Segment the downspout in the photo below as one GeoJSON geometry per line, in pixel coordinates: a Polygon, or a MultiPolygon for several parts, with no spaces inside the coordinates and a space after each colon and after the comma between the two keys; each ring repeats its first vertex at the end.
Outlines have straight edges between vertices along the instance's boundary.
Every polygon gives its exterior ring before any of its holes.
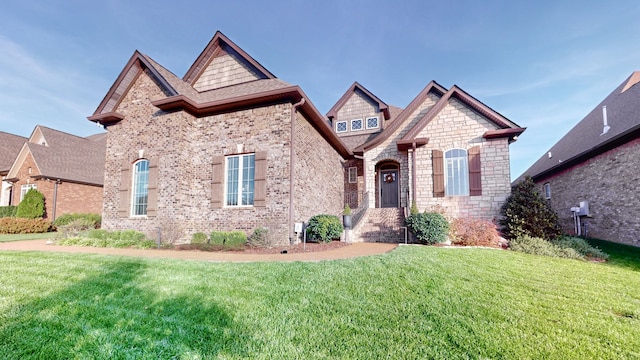
{"type": "Polygon", "coordinates": [[[297,103],[293,104],[291,111],[290,148],[290,169],[289,210],[289,236],[290,244],[293,244],[294,234],[294,185],[295,163],[295,122],[296,118],[297,108],[305,103],[305,98],[304,97],[297,103]]]}
{"type": "MultiPolygon", "coordinates": [[[[417,165],[416,156],[416,144],[414,141],[412,144],[412,194],[411,199],[413,203],[416,203],[416,191],[417,187],[416,170],[416,163],[417,165]]],[[[410,207],[413,204],[409,204],[410,207]]]]}
{"type": "Polygon", "coordinates": [[[56,215],[57,199],[58,185],[60,181],[59,179],[54,182],[53,207],[52,205],[52,221],[55,221],[56,219],[56,215]]]}

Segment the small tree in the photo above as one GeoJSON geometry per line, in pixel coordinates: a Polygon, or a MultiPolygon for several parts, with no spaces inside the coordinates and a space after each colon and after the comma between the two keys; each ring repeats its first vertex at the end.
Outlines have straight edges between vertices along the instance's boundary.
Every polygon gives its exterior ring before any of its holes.
{"type": "Polygon", "coordinates": [[[32,188],[33,189],[28,190],[19,204],[16,213],[16,217],[21,218],[27,218],[31,219],[42,218],[45,213],[45,200],[43,194],[36,189],[32,188]]]}
{"type": "Polygon", "coordinates": [[[540,194],[536,189],[536,185],[531,177],[527,176],[512,189],[512,193],[507,199],[501,210],[502,217],[499,222],[504,229],[505,236],[512,239],[522,236],[538,237],[546,239],[552,239],[556,237],[560,234],[560,227],[558,221],[558,216],[545,199],[540,194]]]}

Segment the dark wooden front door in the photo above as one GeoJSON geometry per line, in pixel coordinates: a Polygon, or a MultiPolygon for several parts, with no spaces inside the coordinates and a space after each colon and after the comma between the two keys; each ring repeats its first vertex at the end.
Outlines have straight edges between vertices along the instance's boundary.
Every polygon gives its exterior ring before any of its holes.
{"type": "Polygon", "coordinates": [[[399,207],[398,198],[399,198],[398,193],[398,170],[383,170],[380,174],[380,203],[382,208],[395,208],[399,207]]]}

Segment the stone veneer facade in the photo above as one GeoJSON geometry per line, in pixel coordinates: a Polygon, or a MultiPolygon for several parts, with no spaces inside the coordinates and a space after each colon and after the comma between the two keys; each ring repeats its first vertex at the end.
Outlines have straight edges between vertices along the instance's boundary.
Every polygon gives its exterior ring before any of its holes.
{"type": "MultiPolygon", "coordinates": [[[[288,243],[289,221],[291,126],[292,103],[275,104],[199,118],[182,111],[168,112],[159,111],[150,101],[166,96],[150,76],[144,74],[138,77],[116,110],[125,118],[108,129],[103,221],[103,227],[109,229],[134,229],[146,232],[151,238],[157,238],[158,232],[169,232],[187,242],[196,231],[208,233],[214,230],[240,230],[249,234],[258,227],[266,227],[279,236],[278,243],[288,243]],[[264,207],[255,206],[213,208],[212,202],[213,157],[255,152],[267,152],[266,203],[264,207]],[[135,217],[119,215],[122,163],[132,165],[139,157],[158,162],[157,209],[155,216],[135,217]]],[[[341,157],[301,114],[296,117],[295,155],[294,222],[307,222],[312,215],[322,213],[339,213],[343,203],[341,157]]]]}
{"type": "MultiPolygon", "coordinates": [[[[497,129],[494,125],[455,99],[450,99],[446,106],[420,133],[419,137],[429,138],[428,144],[415,150],[417,168],[415,172],[417,179],[416,203],[421,210],[442,208],[449,217],[474,217],[491,221],[498,217],[502,205],[510,193],[510,171],[508,138],[501,138],[489,140],[483,138],[484,132],[497,129]],[[432,150],[439,150],[443,152],[453,149],[463,149],[467,151],[474,146],[480,146],[482,196],[456,196],[434,197],[433,185],[432,150]]],[[[411,160],[407,163],[412,164],[411,160]]]]}
{"type": "Polygon", "coordinates": [[[540,187],[540,193],[544,195],[544,184],[549,182],[551,191],[550,205],[558,213],[563,232],[574,235],[574,222],[570,208],[579,206],[581,201],[589,201],[590,217],[581,217],[581,222],[587,225],[588,236],[633,245],[640,246],[640,197],[637,190],[640,179],[638,172],[640,165],[640,139],[636,139],[549,177],[535,181],[540,187]]]}
{"type": "Polygon", "coordinates": [[[408,152],[397,150],[396,141],[402,138],[424,115],[439,99],[435,94],[430,93],[425,100],[394,133],[377,146],[369,150],[364,153],[364,168],[365,174],[366,190],[369,194],[369,208],[377,207],[379,202],[377,191],[377,165],[387,161],[395,162],[399,165],[400,207],[407,207],[411,205],[408,200],[410,184],[409,175],[408,152]]]}

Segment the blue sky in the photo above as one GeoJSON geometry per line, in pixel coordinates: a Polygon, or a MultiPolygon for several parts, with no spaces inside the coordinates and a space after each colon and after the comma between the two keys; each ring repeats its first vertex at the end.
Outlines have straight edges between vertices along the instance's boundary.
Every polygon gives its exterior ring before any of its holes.
{"type": "Polygon", "coordinates": [[[217,30],[221,31],[278,77],[290,83],[300,85],[321,112],[326,113],[352,83],[358,81],[388,104],[405,107],[431,79],[447,87],[457,85],[527,130],[511,148],[512,178],[516,178],[629,75],[640,68],[640,3],[636,1],[427,1],[187,1],[82,0],[54,1],[7,1],[0,12],[0,130],[28,137],[35,125],[39,124],[82,136],[102,131],[85,118],[91,115],[136,48],[153,58],[179,76],[183,75],[217,30]]]}

